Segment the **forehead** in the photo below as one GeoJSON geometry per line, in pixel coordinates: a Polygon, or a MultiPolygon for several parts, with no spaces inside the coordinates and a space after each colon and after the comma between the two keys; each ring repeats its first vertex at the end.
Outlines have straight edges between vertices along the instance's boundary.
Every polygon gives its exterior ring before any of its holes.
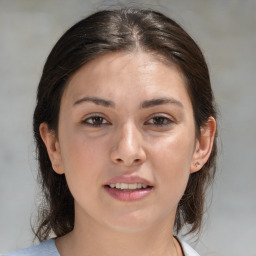
{"type": "Polygon", "coordinates": [[[80,97],[84,94],[88,96],[114,97],[116,94],[128,96],[127,93],[132,96],[134,93],[138,96],[151,97],[156,93],[163,97],[169,93],[174,94],[179,98],[184,100],[189,98],[186,88],[185,79],[183,74],[178,67],[171,63],[168,64],[152,54],[141,52],[121,52],[117,53],[110,53],[96,58],[79,69],[69,80],[63,97],[68,97],[74,100],[80,97]]]}

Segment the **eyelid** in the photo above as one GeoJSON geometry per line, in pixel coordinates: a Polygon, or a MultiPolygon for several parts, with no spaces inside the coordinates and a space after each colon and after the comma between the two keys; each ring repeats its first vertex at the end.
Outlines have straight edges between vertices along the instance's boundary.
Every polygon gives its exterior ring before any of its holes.
{"type": "Polygon", "coordinates": [[[157,113],[152,115],[151,115],[144,124],[148,125],[163,126],[167,126],[172,124],[176,121],[173,118],[166,114],[162,113],[157,113]],[[156,124],[147,124],[149,121],[150,120],[155,118],[162,118],[169,121],[167,122],[169,123],[165,124],[158,125],[156,124]]]}
{"type": "Polygon", "coordinates": [[[108,120],[102,113],[93,113],[89,114],[82,118],[81,124],[82,123],[84,125],[95,127],[97,127],[105,125],[111,125],[111,122],[109,121],[108,120]],[[99,125],[95,124],[87,123],[86,121],[92,118],[96,118],[97,117],[102,118],[102,119],[106,121],[107,122],[105,122],[101,124],[97,124],[99,125]]]}

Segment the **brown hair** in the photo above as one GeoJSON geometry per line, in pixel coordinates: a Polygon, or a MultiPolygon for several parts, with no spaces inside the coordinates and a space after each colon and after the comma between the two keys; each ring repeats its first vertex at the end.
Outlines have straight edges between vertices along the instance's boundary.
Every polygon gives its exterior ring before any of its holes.
{"type": "MultiPolygon", "coordinates": [[[[37,94],[37,102],[34,114],[34,121],[33,125],[39,163],[39,177],[44,195],[44,199],[39,210],[39,221],[35,233],[36,237],[41,241],[48,239],[51,232],[54,232],[57,237],[65,235],[74,228],[74,200],[70,192],[64,175],[59,175],[54,172],[45,146],[39,134],[39,127],[41,123],[46,122],[50,128],[57,133],[60,101],[68,79],[83,65],[103,54],[122,51],[132,51],[138,47],[142,50],[160,56],[169,62],[174,63],[181,69],[186,79],[187,89],[192,103],[197,136],[200,136],[200,128],[204,126],[210,116],[217,118],[207,65],[200,49],[190,36],[173,20],[158,12],[150,10],[128,8],[114,10],[100,11],[82,20],[70,28],[58,41],[49,55],[44,67],[37,94]]],[[[178,206],[175,223],[176,233],[180,231],[184,224],[190,224],[189,232],[194,232],[200,229],[204,210],[205,194],[206,188],[213,179],[216,167],[215,163],[217,148],[215,139],[211,154],[207,162],[200,171],[190,175],[186,190],[178,206]]]]}

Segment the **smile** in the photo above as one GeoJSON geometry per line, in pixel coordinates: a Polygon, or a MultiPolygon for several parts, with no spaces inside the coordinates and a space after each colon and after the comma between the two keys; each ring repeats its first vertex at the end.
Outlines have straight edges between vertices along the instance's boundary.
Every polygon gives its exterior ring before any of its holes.
{"type": "Polygon", "coordinates": [[[115,177],[107,181],[103,186],[105,190],[111,197],[120,201],[129,201],[140,200],[149,195],[153,190],[153,184],[147,180],[141,177],[134,175],[120,175],[122,176],[115,177]]]}
{"type": "Polygon", "coordinates": [[[138,183],[131,184],[123,183],[112,183],[114,184],[109,184],[110,189],[111,188],[114,188],[123,190],[127,190],[127,189],[129,190],[144,189],[148,187],[147,185],[138,183]]]}

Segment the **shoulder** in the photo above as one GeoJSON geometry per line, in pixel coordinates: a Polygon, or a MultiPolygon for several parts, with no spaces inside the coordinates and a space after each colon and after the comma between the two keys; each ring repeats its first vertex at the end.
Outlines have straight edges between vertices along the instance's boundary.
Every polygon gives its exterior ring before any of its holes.
{"type": "Polygon", "coordinates": [[[184,241],[180,240],[179,241],[180,243],[184,252],[184,255],[187,256],[200,256],[191,246],[184,241]]]}
{"type": "Polygon", "coordinates": [[[5,254],[2,256],[46,256],[44,255],[51,256],[60,256],[55,245],[55,241],[54,239],[50,239],[50,240],[45,241],[35,246],[34,246],[24,249],[8,253],[9,254],[5,254]]]}

